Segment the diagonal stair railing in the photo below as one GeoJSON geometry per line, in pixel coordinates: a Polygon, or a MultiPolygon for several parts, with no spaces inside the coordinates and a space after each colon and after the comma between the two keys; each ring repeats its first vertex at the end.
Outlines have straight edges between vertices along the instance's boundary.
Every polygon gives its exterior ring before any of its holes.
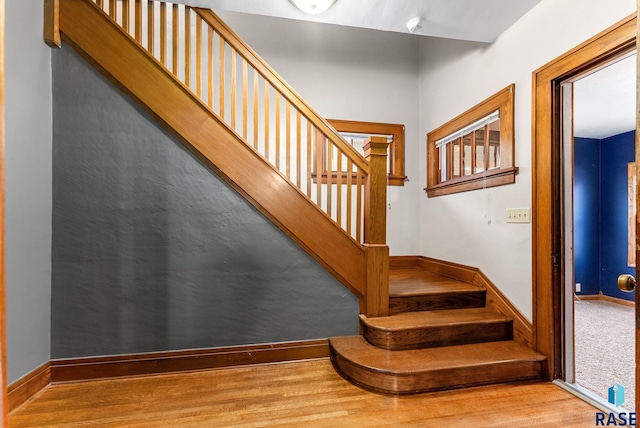
{"type": "MultiPolygon", "coordinates": [[[[271,68],[211,10],[154,0],[44,0],[50,12],[50,19],[45,13],[45,31],[60,31],[76,49],[87,51],[74,41],[71,28],[65,33],[65,26],[89,26],[82,14],[94,14],[82,5],[88,3],[113,23],[149,55],[205,108],[226,126],[245,147],[260,156],[284,180],[359,247],[362,254],[352,260],[364,263],[361,271],[357,267],[349,276],[340,269],[324,265],[361,299],[361,313],[385,315],[388,310],[388,248],[386,244],[386,167],[387,139],[372,137],[365,147],[365,155],[360,154],[321,117],[271,68]],[[62,14],[69,10],[67,20],[62,14]]],[[[297,239],[302,246],[321,262],[328,263],[305,239],[297,239]]],[[[295,233],[274,215],[277,224],[296,240],[295,233]]],[[[105,72],[98,60],[91,58],[92,62],[105,72]]],[[[259,201],[247,191],[246,195],[259,205],[259,201]]],[[[89,27],[84,34],[91,38],[89,27]]],[[[234,182],[235,187],[242,189],[242,185],[234,182]]],[[[92,55],[84,51],[86,58],[92,55]]]]}
{"type": "Polygon", "coordinates": [[[318,115],[250,48],[210,10],[190,7],[183,4],[143,0],[90,0],[96,4],[198,97],[251,147],[259,153],[355,240],[362,244],[364,221],[364,187],[370,168],[365,159],[324,120],[318,115]]]}

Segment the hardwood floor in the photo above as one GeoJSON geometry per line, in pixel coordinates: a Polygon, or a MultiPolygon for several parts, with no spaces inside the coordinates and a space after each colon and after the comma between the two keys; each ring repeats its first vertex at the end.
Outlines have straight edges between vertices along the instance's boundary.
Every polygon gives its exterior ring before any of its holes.
{"type": "Polygon", "coordinates": [[[337,375],[328,359],[176,374],[59,384],[49,386],[39,395],[10,414],[8,427],[76,427],[81,426],[122,427],[211,427],[255,426],[354,427],[446,427],[450,426],[501,427],[541,426],[552,427],[594,427],[596,409],[549,383],[530,383],[508,384],[410,396],[385,396],[365,391],[352,385],[337,375]]]}

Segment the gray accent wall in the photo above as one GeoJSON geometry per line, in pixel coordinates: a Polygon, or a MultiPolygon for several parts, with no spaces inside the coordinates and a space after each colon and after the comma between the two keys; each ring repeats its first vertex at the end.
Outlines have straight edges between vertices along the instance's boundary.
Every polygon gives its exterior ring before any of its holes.
{"type": "Polygon", "coordinates": [[[53,83],[53,249],[51,351],[52,359],[303,340],[358,333],[358,300],[296,244],[184,148],[145,113],[67,46],[52,53],[53,83]]]}
{"type": "Polygon", "coordinates": [[[52,102],[50,50],[42,40],[43,0],[9,1],[5,6],[6,65],[5,100],[6,115],[5,142],[5,210],[7,358],[7,381],[12,383],[48,361],[50,352],[51,244],[52,192],[51,188],[52,160],[52,102]]]}

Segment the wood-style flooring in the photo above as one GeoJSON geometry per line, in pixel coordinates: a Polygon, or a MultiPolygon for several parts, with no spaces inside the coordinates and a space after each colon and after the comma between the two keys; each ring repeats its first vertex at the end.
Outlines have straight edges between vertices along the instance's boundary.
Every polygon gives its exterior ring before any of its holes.
{"type": "Polygon", "coordinates": [[[337,375],[328,359],[144,377],[114,379],[52,385],[9,415],[10,428],[31,427],[246,427],[463,427],[517,427],[532,426],[555,427],[594,427],[596,409],[550,383],[532,383],[506,384],[408,396],[387,396],[368,392],[352,385],[337,375]]]}

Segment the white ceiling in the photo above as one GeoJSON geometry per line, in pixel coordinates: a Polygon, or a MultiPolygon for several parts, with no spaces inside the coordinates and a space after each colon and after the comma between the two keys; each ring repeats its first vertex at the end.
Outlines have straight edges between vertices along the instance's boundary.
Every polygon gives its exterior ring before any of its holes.
{"type": "Polygon", "coordinates": [[[579,80],[574,83],[574,136],[600,139],[636,129],[636,54],[608,66],[579,80]]]}
{"type": "Polygon", "coordinates": [[[406,26],[408,20],[419,15],[424,19],[422,29],[414,34],[482,42],[491,42],[541,0],[351,0],[339,0],[327,11],[318,15],[307,15],[300,11],[287,0],[177,0],[182,3],[219,10],[270,16],[395,32],[408,33],[406,26]]]}

